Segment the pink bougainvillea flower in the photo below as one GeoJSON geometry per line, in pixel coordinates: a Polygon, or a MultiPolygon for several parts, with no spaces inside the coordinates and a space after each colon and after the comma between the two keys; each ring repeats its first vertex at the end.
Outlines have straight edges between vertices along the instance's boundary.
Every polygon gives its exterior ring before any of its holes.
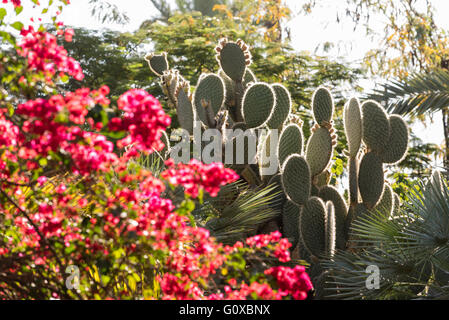
{"type": "MultiPolygon", "coordinates": [[[[51,79],[56,73],[60,73],[63,75],[66,73],[78,80],[82,80],[84,76],[80,63],[71,57],[69,57],[67,52],[63,47],[58,45],[56,36],[46,32],[40,31],[35,31],[33,27],[29,26],[27,29],[23,28],[20,35],[24,36],[18,44],[19,48],[18,53],[27,59],[29,71],[30,70],[41,72],[45,75],[47,81],[51,83],[51,79]]],[[[67,36],[70,40],[72,34],[70,30],[67,36]]]]}

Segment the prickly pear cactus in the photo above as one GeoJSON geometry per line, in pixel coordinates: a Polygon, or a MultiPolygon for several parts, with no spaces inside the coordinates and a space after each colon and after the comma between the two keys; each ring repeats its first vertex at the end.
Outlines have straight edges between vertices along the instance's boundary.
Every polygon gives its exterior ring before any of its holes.
{"type": "MultiPolygon", "coordinates": [[[[250,49],[242,40],[232,41],[221,39],[216,48],[217,72],[201,75],[193,91],[188,83],[175,69],[170,69],[166,53],[151,54],[146,57],[150,68],[161,80],[160,84],[167,98],[168,105],[176,109],[180,126],[193,135],[195,121],[200,120],[202,130],[209,128],[222,132],[231,128],[236,135],[222,140],[228,143],[233,151],[233,168],[252,187],[272,185],[278,190],[277,202],[269,206],[279,211],[280,229],[293,245],[299,257],[311,263],[313,270],[322,270],[320,263],[323,259],[332,259],[336,251],[353,249],[351,231],[354,221],[367,218],[375,212],[382,212],[387,218],[399,214],[400,199],[384,179],[384,164],[396,164],[406,156],[409,134],[407,126],[402,118],[396,115],[388,115],[378,102],[368,100],[361,104],[357,98],[349,98],[343,109],[344,132],[348,144],[346,152],[348,167],[348,200],[342,196],[344,190],[330,185],[337,135],[333,126],[333,117],[338,114],[329,88],[319,87],[313,92],[310,108],[314,123],[305,128],[312,128],[308,140],[304,139],[303,122],[299,116],[292,113],[292,99],[287,89],[280,83],[270,84],[258,81],[250,67],[252,63],[250,49]],[[261,129],[266,131],[262,134],[257,134],[252,142],[247,132],[252,134],[261,129]],[[275,172],[269,171],[272,158],[276,159],[275,172]]],[[[325,279],[323,275],[318,274],[317,279],[325,279]]]]}

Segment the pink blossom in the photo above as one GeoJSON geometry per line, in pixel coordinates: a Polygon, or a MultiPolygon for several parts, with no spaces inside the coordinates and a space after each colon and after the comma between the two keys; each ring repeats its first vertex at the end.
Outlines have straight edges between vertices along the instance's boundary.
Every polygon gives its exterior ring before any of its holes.
{"type": "MultiPolygon", "coordinates": [[[[68,56],[67,51],[61,46],[57,45],[57,38],[53,35],[49,33],[40,31],[35,31],[33,27],[29,25],[28,29],[22,29],[21,34],[23,36],[22,40],[18,44],[20,48],[18,52],[21,56],[26,57],[28,62],[28,69],[41,72],[45,75],[46,80],[50,82],[52,76],[53,76],[57,73],[68,74],[72,76],[77,80],[82,80],[84,75],[80,65],[76,60],[68,56]]],[[[69,39],[71,33],[69,30],[69,39]]]]}

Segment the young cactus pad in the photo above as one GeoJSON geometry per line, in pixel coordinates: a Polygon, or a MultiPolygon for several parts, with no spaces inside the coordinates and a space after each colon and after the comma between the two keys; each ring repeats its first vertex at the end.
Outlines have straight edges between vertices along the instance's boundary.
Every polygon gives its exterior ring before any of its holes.
{"type": "Polygon", "coordinates": [[[225,96],[225,86],[223,81],[218,75],[212,74],[202,75],[199,80],[195,90],[194,99],[194,103],[196,111],[198,117],[206,126],[209,122],[207,112],[213,112],[209,116],[213,119],[216,115],[222,106],[224,102],[225,96]],[[208,111],[206,105],[210,106],[210,111],[208,111]]]}
{"type": "Polygon", "coordinates": [[[150,68],[156,75],[161,76],[162,76],[163,73],[169,69],[169,65],[167,59],[167,55],[164,51],[164,53],[157,55],[153,53],[148,54],[145,59],[148,63],[150,68]]]}
{"type": "Polygon", "coordinates": [[[334,186],[326,185],[319,190],[319,196],[324,202],[330,201],[333,203],[335,218],[336,245],[338,249],[344,249],[346,244],[345,229],[345,223],[347,216],[348,209],[346,204],[344,200],[340,194],[334,186]]]}
{"type": "Polygon", "coordinates": [[[285,192],[289,199],[298,205],[303,205],[307,201],[310,196],[311,186],[311,178],[309,166],[307,162],[304,158],[305,157],[295,154],[288,157],[283,166],[282,175],[282,184],[285,192]]]}
{"type": "Polygon", "coordinates": [[[335,212],[333,204],[331,201],[327,201],[329,202],[326,202],[325,231],[325,254],[329,257],[333,257],[333,256],[335,252],[336,234],[336,225],[335,212]]]}
{"type": "Polygon", "coordinates": [[[344,127],[349,147],[349,156],[353,158],[357,156],[361,145],[362,137],[362,123],[361,112],[359,102],[357,98],[352,98],[346,104],[344,108],[344,127]]]}
{"type": "Polygon", "coordinates": [[[332,96],[329,90],[323,87],[319,87],[314,93],[312,100],[312,109],[315,122],[320,125],[323,125],[331,122],[334,110],[334,105],[333,101],[332,96]]]}

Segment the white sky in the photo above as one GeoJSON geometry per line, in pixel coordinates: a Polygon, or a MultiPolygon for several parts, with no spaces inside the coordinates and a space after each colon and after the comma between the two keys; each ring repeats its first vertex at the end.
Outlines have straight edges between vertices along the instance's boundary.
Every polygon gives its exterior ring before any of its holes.
{"type": "MultiPolygon", "coordinates": [[[[334,49],[325,55],[332,57],[339,57],[349,62],[356,62],[361,60],[366,52],[371,49],[375,41],[367,38],[363,32],[363,28],[359,28],[354,32],[352,23],[336,23],[336,12],[344,8],[346,0],[317,0],[318,5],[310,16],[296,16],[288,23],[292,33],[292,46],[299,51],[308,51],[313,53],[318,45],[325,42],[332,42],[340,45],[334,49]]],[[[132,31],[138,28],[142,22],[156,13],[149,0],[108,0],[130,16],[130,23],[124,26],[111,24],[103,25],[90,15],[90,7],[87,0],[71,0],[72,4],[64,8],[61,20],[67,25],[99,29],[104,27],[122,31],[132,31]]],[[[412,130],[424,141],[440,144],[443,142],[443,131],[441,121],[441,117],[438,113],[433,116],[434,122],[431,124],[429,119],[427,126],[416,124],[412,130]]],[[[431,0],[437,12],[435,17],[437,25],[449,30],[449,20],[447,16],[449,9],[449,0],[431,0]]],[[[297,12],[302,1],[286,0],[293,12],[297,12]]],[[[21,16],[23,22],[25,17],[29,17],[39,12],[26,8],[21,16]]],[[[374,26],[382,31],[382,22],[374,19],[374,26]]],[[[373,82],[365,81],[361,84],[367,89],[371,89],[373,82]]],[[[322,50],[317,53],[323,54],[322,50]]]]}

